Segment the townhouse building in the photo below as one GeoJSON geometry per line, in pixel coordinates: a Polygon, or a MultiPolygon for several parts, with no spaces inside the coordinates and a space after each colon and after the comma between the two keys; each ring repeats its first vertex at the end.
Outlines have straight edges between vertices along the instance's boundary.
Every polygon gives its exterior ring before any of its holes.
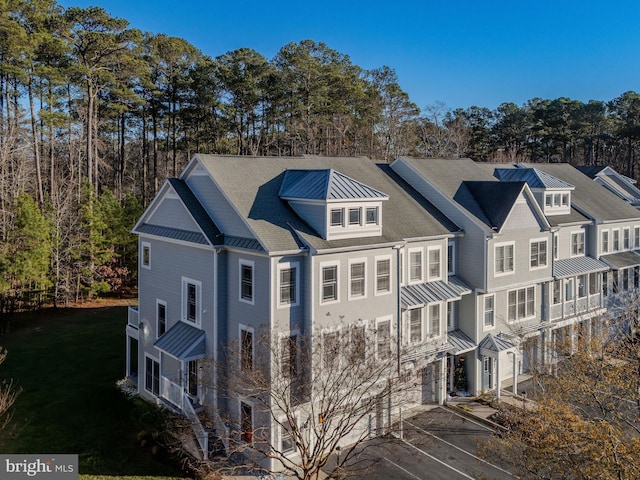
{"type": "MultiPolygon", "coordinates": [[[[284,359],[258,353],[260,338],[296,346],[303,339],[317,339],[323,355],[344,355],[328,348],[339,337],[371,342],[361,354],[377,361],[397,355],[398,372],[414,387],[405,393],[405,405],[446,402],[448,395],[497,391],[507,379],[516,385],[519,374],[554,364],[557,344],[572,344],[578,334],[603,335],[604,319],[627,291],[640,285],[640,213],[631,203],[570,165],[479,164],[468,159],[425,159],[400,157],[390,165],[379,165],[364,157],[350,158],[306,156],[296,158],[195,155],[178,179],[168,179],[132,230],[139,236],[139,304],[129,311],[126,347],[126,374],[144,399],[172,408],[191,418],[203,456],[207,456],[212,432],[228,446],[234,442],[252,446],[256,429],[267,430],[274,446],[293,456],[297,454],[284,425],[255,406],[251,397],[227,392],[219,368],[233,350],[248,368],[259,361],[271,365],[284,359]],[[205,411],[213,428],[200,421],[205,411]]],[[[324,361],[310,362],[286,356],[305,379],[321,373],[324,361]]],[[[392,417],[383,401],[373,420],[375,432],[384,432],[392,417]]],[[[312,395],[299,404],[295,422],[306,422],[312,395]]],[[[280,468],[271,461],[265,468],[280,468]]]]}
{"type": "MultiPolygon", "coordinates": [[[[326,348],[338,335],[372,339],[375,347],[366,351],[380,359],[401,350],[407,354],[398,360],[399,370],[414,379],[415,389],[407,394],[408,402],[444,402],[446,398],[446,360],[449,349],[448,332],[457,324],[458,302],[472,291],[454,273],[456,243],[463,235],[458,227],[413,190],[387,166],[380,166],[365,158],[328,158],[324,157],[272,158],[196,155],[178,178],[168,180],[132,230],[140,239],[139,302],[137,309],[131,309],[127,330],[127,376],[137,383],[140,396],[183,412],[197,424],[197,411],[204,409],[212,420],[217,434],[233,442],[252,443],[256,428],[271,430],[274,443],[295,453],[285,430],[253,405],[251,398],[235,397],[219,390],[216,367],[233,348],[248,363],[257,361],[258,340],[266,335],[274,340],[307,338],[319,339],[326,348]]],[[[376,423],[384,429],[389,417],[382,404],[376,423]]],[[[198,429],[200,446],[207,455],[207,437],[204,427],[198,429]]],[[[313,374],[323,366],[319,365],[298,365],[313,374]]],[[[299,420],[305,422],[304,404],[300,406],[299,420]]],[[[261,355],[261,361],[274,361],[261,355]]]]}

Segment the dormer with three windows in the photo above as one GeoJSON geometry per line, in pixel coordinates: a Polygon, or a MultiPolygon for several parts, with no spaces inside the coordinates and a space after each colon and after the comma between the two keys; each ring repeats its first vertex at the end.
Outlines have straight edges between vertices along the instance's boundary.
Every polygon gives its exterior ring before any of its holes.
{"type": "Polygon", "coordinates": [[[575,188],[574,186],[553,176],[534,168],[518,166],[515,168],[499,168],[495,170],[494,175],[501,181],[522,181],[526,182],[534,195],[538,203],[546,216],[563,215],[571,214],[571,193],[575,188]]]}
{"type": "Polygon", "coordinates": [[[293,210],[325,239],[330,240],[378,236],[382,235],[382,206],[384,201],[388,200],[388,195],[332,169],[310,170],[290,170],[285,171],[279,194],[280,198],[287,201],[293,210]]]}

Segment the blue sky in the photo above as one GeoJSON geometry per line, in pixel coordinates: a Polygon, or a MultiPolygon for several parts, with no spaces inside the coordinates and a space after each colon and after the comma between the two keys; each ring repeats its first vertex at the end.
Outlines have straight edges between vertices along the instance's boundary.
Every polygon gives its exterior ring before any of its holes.
{"type": "Polygon", "coordinates": [[[534,97],[554,99],[562,96],[586,102],[591,99],[608,101],[629,90],[640,91],[640,2],[630,0],[592,1],[546,0],[424,1],[326,0],[318,2],[283,1],[159,0],[57,0],[63,7],[99,5],[114,16],[126,18],[134,28],[184,38],[212,58],[241,47],[252,48],[270,59],[287,43],[311,39],[349,56],[354,64],[367,69],[388,65],[397,72],[400,84],[420,109],[441,101],[450,109],[475,105],[493,109],[503,102],[522,104],[534,97]]]}

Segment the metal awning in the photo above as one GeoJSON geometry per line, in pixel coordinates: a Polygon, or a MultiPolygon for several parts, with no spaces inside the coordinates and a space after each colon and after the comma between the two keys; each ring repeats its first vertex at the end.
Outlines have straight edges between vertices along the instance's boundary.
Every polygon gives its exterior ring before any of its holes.
{"type": "Polygon", "coordinates": [[[617,270],[621,269],[640,265],[640,255],[639,255],[633,251],[626,251],[617,253],[603,256],[599,258],[611,267],[612,269],[617,270]]]}
{"type": "Polygon", "coordinates": [[[486,356],[495,356],[499,353],[505,351],[516,351],[516,346],[512,343],[506,339],[502,337],[493,335],[489,333],[485,337],[480,343],[479,346],[480,354],[486,356]]]}
{"type": "Polygon", "coordinates": [[[205,332],[191,325],[180,321],[159,338],[158,338],[154,344],[159,350],[166,353],[179,360],[183,360],[201,358],[205,356],[205,332]]]}
{"type": "Polygon", "coordinates": [[[459,279],[454,276],[450,276],[447,282],[441,280],[418,284],[408,285],[401,288],[401,300],[403,308],[418,307],[425,306],[426,304],[444,301],[460,300],[463,295],[471,293],[471,289],[459,279]]]}
{"type": "Polygon", "coordinates": [[[453,355],[458,355],[463,354],[476,349],[476,344],[465,334],[459,330],[455,330],[448,332],[448,342],[452,347],[450,351],[453,355]]]}
{"type": "Polygon", "coordinates": [[[605,271],[609,270],[609,266],[604,262],[588,256],[582,256],[557,260],[553,262],[553,274],[554,278],[565,278],[583,274],[605,271]]]}

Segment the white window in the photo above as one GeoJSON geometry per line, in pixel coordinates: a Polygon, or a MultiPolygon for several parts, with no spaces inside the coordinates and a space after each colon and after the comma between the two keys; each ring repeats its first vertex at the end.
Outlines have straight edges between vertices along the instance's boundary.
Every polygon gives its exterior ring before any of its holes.
{"type": "Polygon", "coordinates": [[[344,225],[344,209],[340,208],[336,209],[332,209],[330,215],[331,220],[330,225],[333,227],[343,227],[344,225]]]}
{"type": "Polygon", "coordinates": [[[378,224],[378,208],[376,207],[367,207],[366,210],[366,224],[369,225],[373,225],[378,224]]]}
{"type": "Polygon", "coordinates": [[[338,264],[332,264],[321,267],[321,280],[322,290],[321,299],[323,303],[338,301],[338,264]]]}
{"type": "Polygon", "coordinates": [[[376,261],[376,294],[382,294],[387,293],[391,291],[391,258],[377,258],[376,261]]]}
{"type": "Polygon", "coordinates": [[[499,275],[504,274],[512,273],[514,270],[514,242],[509,244],[496,245],[494,250],[495,254],[495,273],[499,275]]]}
{"type": "Polygon", "coordinates": [[[157,396],[159,395],[160,385],[160,367],[159,362],[155,359],[146,355],[145,356],[145,389],[149,392],[157,396]]]}
{"type": "Polygon", "coordinates": [[[349,261],[349,298],[366,297],[366,263],[364,259],[354,259],[349,261]]]}
{"type": "Polygon", "coordinates": [[[630,229],[628,228],[624,228],[623,231],[623,249],[626,250],[630,249],[630,229]]]}
{"type": "Polygon", "coordinates": [[[239,352],[240,368],[244,371],[252,371],[254,363],[254,330],[251,328],[240,324],[239,329],[239,352]]]}
{"type": "Polygon", "coordinates": [[[614,229],[613,231],[612,229],[613,237],[613,251],[616,252],[620,250],[620,241],[619,239],[620,235],[619,229],[614,229]]]}
{"type": "Polygon", "coordinates": [[[410,343],[418,343],[422,342],[423,334],[422,308],[417,308],[408,310],[407,315],[408,315],[409,331],[410,336],[409,337],[410,343]]]}
{"type": "Polygon", "coordinates": [[[440,274],[441,266],[441,252],[440,248],[429,248],[428,251],[428,276],[429,280],[436,280],[441,278],[441,272],[440,274]]]}
{"type": "Polygon", "coordinates": [[[150,247],[151,249],[150,243],[146,242],[141,243],[142,247],[142,251],[141,262],[143,268],[149,269],[151,268],[150,261],[150,247]]]}
{"type": "Polygon", "coordinates": [[[547,266],[547,240],[546,239],[542,240],[535,240],[531,241],[530,246],[530,269],[539,268],[547,266]]]}
{"type": "Polygon", "coordinates": [[[447,331],[451,331],[455,329],[456,325],[455,318],[455,302],[451,301],[452,302],[447,302],[447,331]]]}
{"type": "Polygon", "coordinates": [[[527,287],[508,292],[508,320],[512,322],[535,316],[535,287],[527,287]]]}
{"type": "MultiPolygon", "coordinates": [[[[280,436],[281,448],[282,453],[286,453],[293,452],[296,448],[292,433],[293,428],[292,428],[287,417],[286,417],[281,420],[280,436]]],[[[293,418],[296,422],[296,431],[297,429],[297,418],[293,418]]]]}
{"type": "Polygon", "coordinates": [[[568,193],[564,193],[563,195],[562,193],[562,206],[568,206],[569,204],[569,195],[568,193]]]}
{"type": "Polygon", "coordinates": [[[350,332],[350,337],[349,346],[351,351],[350,354],[350,360],[353,365],[364,363],[367,357],[366,328],[365,324],[351,325],[350,332]]]}
{"type": "Polygon", "coordinates": [[[551,194],[546,194],[545,197],[545,207],[552,207],[552,198],[553,198],[551,194]]]}
{"type": "Polygon", "coordinates": [[[584,232],[583,231],[579,232],[575,232],[571,234],[571,255],[574,256],[580,255],[584,255],[585,251],[584,238],[584,232]]]}
{"type": "Polygon", "coordinates": [[[379,360],[384,360],[389,358],[391,354],[391,319],[385,319],[383,320],[378,320],[376,326],[376,355],[379,360]]]}
{"type": "Polygon", "coordinates": [[[448,243],[447,252],[447,271],[449,275],[454,275],[456,270],[455,265],[455,245],[452,241],[448,243]]]}
{"type": "Polygon", "coordinates": [[[423,276],[422,253],[422,249],[416,249],[412,250],[409,250],[409,282],[418,282],[422,281],[423,276]]]}
{"type": "Polygon", "coordinates": [[[484,297],[484,327],[493,327],[495,324],[495,314],[494,295],[488,295],[484,297]]]}
{"type": "Polygon", "coordinates": [[[299,265],[296,261],[291,263],[278,264],[278,277],[279,285],[278,292],[279,307],[290,306],[298,306],[299,288],[299,283],[298,279],[299,271],[299,265]]]}
{"type": "Polygon", "coordinates": [[[326,369],[330,369],[334,366],[340,365],[341,360],[340,337],[340,331],[332,331],[323,333],[323,364],[326,369]]]}
{"type": "Polygon", "coordinates": [[[282,374],[285,379],[293,381],[298,377],[300,365],[300,358],[299,351],[300,353],[299,340],[299,331],[294,331],[288,336],[281,339],[281,368],[282,374]]]}
{"type": "Polygon", "coordinates": [[[608,253],[609,251],[609,231],[604,229],[601,233],[601,249],[602,253],[608,253]]]}
{"type": "Polygon", "coordinates": [[[201,322],[201,318],[202,292],[201,283],[202,282],[183,277],[182,280],[182,294],[183,298],[182,307],[182,319],[200,326],[201,322]]]}
{"type": "Polygon", "coordinates": [[[436,337],[441,335],[441,317],[440,313],[441,311],[440,304],[433,304],[429,306],[429,333],[431,337],[436,337]]]}
{"type": "Polygon", "coordinates": [[[554,280],[552,288],[553,288],[552,295],[552,301],[554,305],[560,304],[562,301],[562,280],[554,280]]]}
{"type": "Polygon", "coordinates": [[[157,337],[161,336],[166,332],[167,320],[167,313],[166,308],[167,310],[166,302],[157,299],[156,318],[156,327],[157,337]]]}
{"type": "Polygon", "coordinates": [[[240,260],[239,263],[239,288],[240,296],[239,294],[240,301],[247,303],[254,304],[254,261],[240,260]]]}
{"type": "Polygon", "coordinates": [[[554,207],[559,207],[561,203],[561,196],[558,192],[557,194],[554,194],[554,207]]]}
{"type": "Polygon", "coordinates": [[[240,404],[240,440],[245,443],[249,444],[253,444],[253,412],[252,405],[241,401],[240,404]]]}
{"type": "Polygon", "coordinates": [[[361,225],[361,208],[350,208],[349,211],[349,225],[361,225]]]}
{"type": "Polygon", "coordinates": [[[640,248],[640,227],[634,227],[634,248],[636,249],[640,248]]]}
{"type": "Polygon", "coordinates": [[[558,236],[556,233],[553,237],[553,241],[552,239],[553,244],[552,249],[553,247],[553,260],[558,259],[558,236]]]}

